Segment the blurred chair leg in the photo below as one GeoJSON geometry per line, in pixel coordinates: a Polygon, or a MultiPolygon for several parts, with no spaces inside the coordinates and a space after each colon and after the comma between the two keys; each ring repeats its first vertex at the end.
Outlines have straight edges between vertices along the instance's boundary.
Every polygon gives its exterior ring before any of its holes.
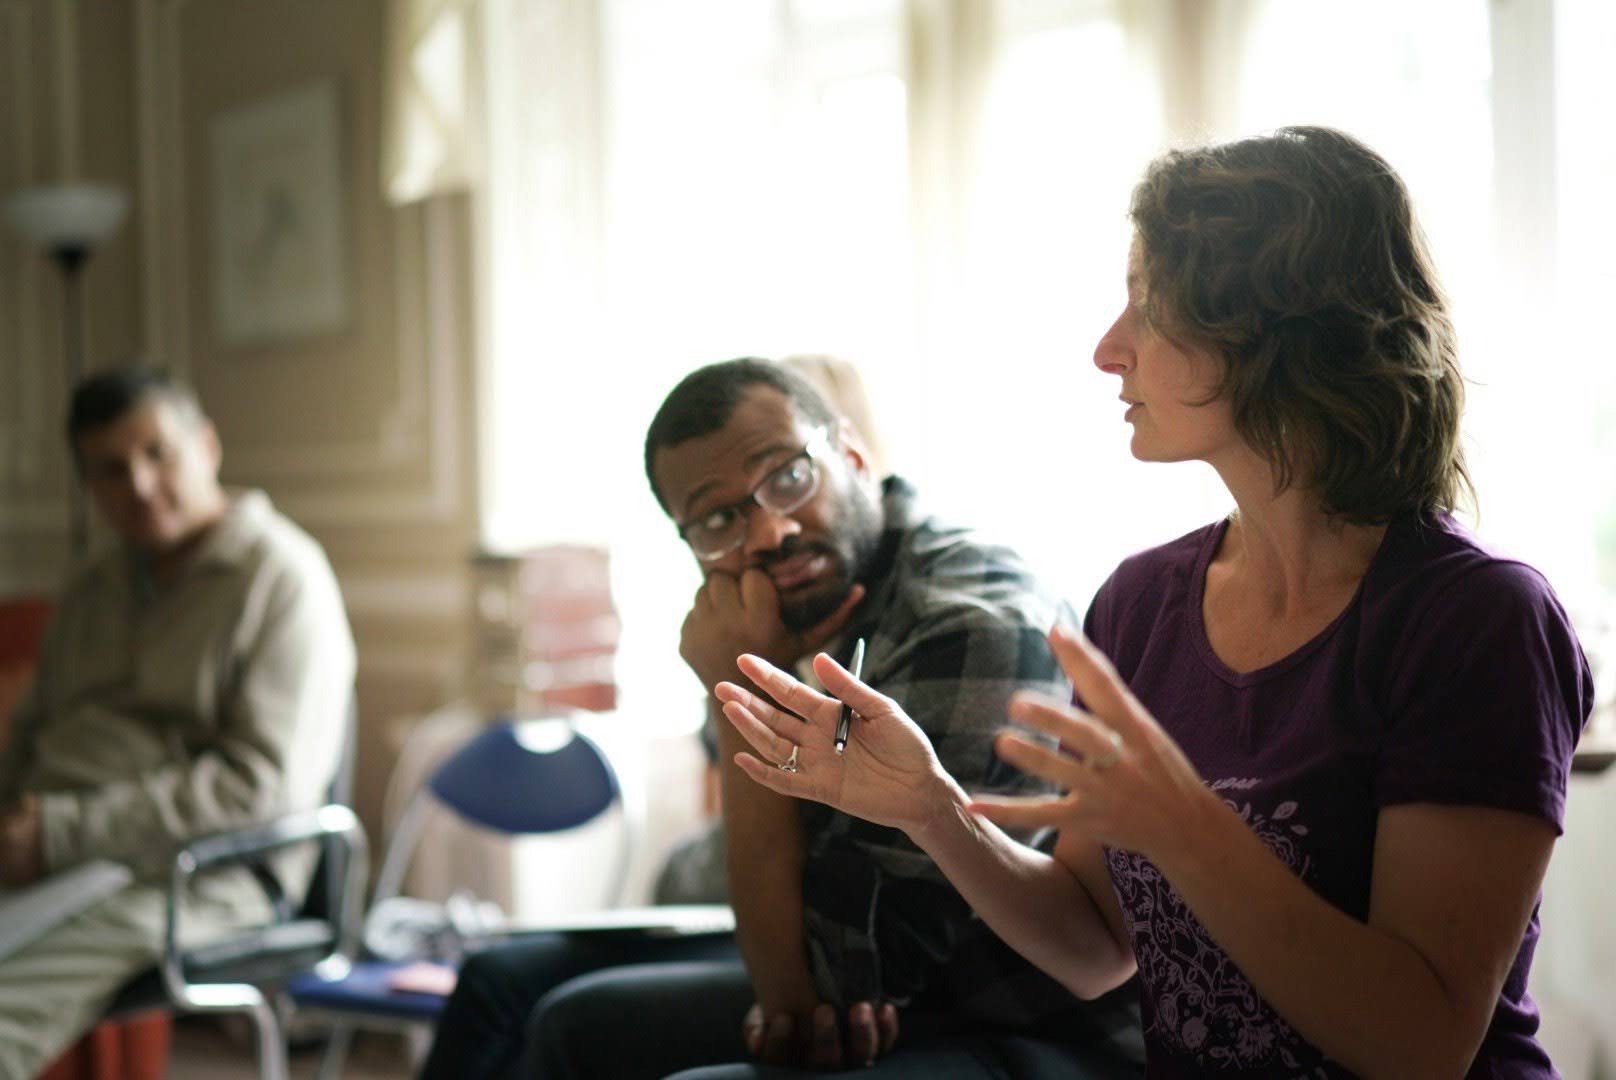
{"type": "Polygon", "coordinates": [[[405,1033],[405,1039],[409,1064],[412,1073],[418,1073],[430,1052],[436,1028],[434,1023],[417,1024],[409,1025],[405,1033]]]}
{"type": "Polygon", "coordinates": [[[334,1022],[331,1033],[321,1060],[317,1080],[340,1080],[355,1032],[355,1026],[347,1021],[338,1020],[334,1022]]]}
{"type": "Polygon", "coordinates": [[[289,1062],[285,1026],[274,1003],[269,1001],[261,1001],[250,1009],[248,1014],[252,1021],[257,1038],[259,1073],[260,1080],[289,1080],[289,1062]]]}

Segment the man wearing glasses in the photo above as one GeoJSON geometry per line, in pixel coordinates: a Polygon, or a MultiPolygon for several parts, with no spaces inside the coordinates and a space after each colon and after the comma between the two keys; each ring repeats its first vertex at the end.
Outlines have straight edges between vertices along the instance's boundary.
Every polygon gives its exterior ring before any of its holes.
{"type": "MultiPolygon", "coordinates": [[[[652,489],[704,576],[682,628],[680,654],[710,693],[718,681],[741,681],[735,657],[752,652],[789,670],[824,649],[846,662],[858,637],[868,641],[864,680],[899,701],[927,733],[945,767],[969,789],[1024,792],[1032,782],[996,759],[990,745],[1013,691],[1030,688],[1065,700],[1071,692],[1043,637],[1049,624],[1070,612],[1036,582],[1015,554],[920,513],[914,489],[898,477],[877,478],[858,432],[805,380],[779,363],[742,358],[702,368],[686,377],[666,398],[646,434],[645,466],[652,489]]],[[[521,1076],[644,1076],[747,1059],[823,1069],[860,1066],[899,1045],[894,1064],[950,1031],[998,1032],[1031,1045],[1050,1035],[1051,1068],[1137,1060],[1137,1016],[1130,987],[1096,1003],[1081,1003],[990,934],[936,867],[900,833],[782,797],[750,781],[732,763],[741,737],[715,710],[729,883],[737,924],[734,943],[671,957],[663,950],[606,959],[621,966],[575,979],[547,996],[530,1023],[521,1076]]],[[[466,1024],[471,1000],[502,1003],[505,1029],[522,1024],[523,1008],[578,971],[541,944],[523,965],[516,954],[473,959],[446,1014],[432,1059],[449,1065],[448,1043],[476,1042],[466,1024]]],[[[479,1025],[485,1047],[500,1026],[485,1005],[479,1025]]]]}

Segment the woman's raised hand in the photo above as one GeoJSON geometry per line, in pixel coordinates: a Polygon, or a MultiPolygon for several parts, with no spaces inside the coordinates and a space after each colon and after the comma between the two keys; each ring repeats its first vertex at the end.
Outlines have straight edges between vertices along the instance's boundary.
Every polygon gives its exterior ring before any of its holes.
{"type": "Polygon", "coordinates": [[[1130,691],[1106,657],[1083,636],[1057,626],[1048,636],[1053,652],[1088,709],[1025,693],[1012,697],[1009,716],[1020,725],[1058,740],[1058,746],[1038,741],[1012,728],[1000,732],[994,744],[999,757],[1023,771],[1056,784],[1065,794],[1026,797],[980,796],[971,802],[970,809],[1006,828],[1053,828],[1076,831],[1100,843],[1156,856],[1166,845],[1193,843],[1194,828],[1217,803],[1175,742],[1130,691]]]}
{"type": "Polygon", "coordinates": [[[736,763],[750,778],[779,793],[824,803],[851,815],[912,833],[924,826],[958,788],[943,770],[926,735],[891,699],[872,690],[823,652],[813,659],[815,672],[832,696],[819,693],[759,657],[742,655],[738,666],[773,701],[734,683],[722,682],[714,689],[726,715],[758,754],[738,753],[736,763]],[[844,700],[856,711],[843,754],[836,754],[833,739],[844,700]]]}

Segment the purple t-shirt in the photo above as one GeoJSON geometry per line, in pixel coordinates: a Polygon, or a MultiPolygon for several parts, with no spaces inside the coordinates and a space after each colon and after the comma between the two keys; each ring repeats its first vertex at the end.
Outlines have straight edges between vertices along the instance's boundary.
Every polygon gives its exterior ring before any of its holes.
{"type": "MultiPolygon", "coordinates": [[[[1567,617],[1545,580],[1529,566],[1497,557],[1446,517],[1392,522],[1352,602],[1325,630],[1289,656],[1257,671],[1237,674],[1216,658],[1200,615],[1207,568],[1227,528],[1222,522],[1126,560],[1099,591],[1086,619],[1086,632],[1111,659],[1139,699],[1177,741],[1208,785],[1315,891],[1354,918],[1367,919],[1378,810],[1386,806],[1418,802],[1485,806],[1523,812],[1561,826],[1570,756],[1592,703],[1591,675],[1567,617]]],[[[1134,853],[1108,849],[1106,856],[1138,961],[1149,1076],[1337,1077],[1351,1075],[1298,1035],[1257,992],[1150,861],[1134,853]]],[[[1535,1038],[1539,1015],[1527,992],[1528,970],[1539,932],[1535,909],[1469,1077],[1548,1077],[1556,1074],[1535,1038]]]]}

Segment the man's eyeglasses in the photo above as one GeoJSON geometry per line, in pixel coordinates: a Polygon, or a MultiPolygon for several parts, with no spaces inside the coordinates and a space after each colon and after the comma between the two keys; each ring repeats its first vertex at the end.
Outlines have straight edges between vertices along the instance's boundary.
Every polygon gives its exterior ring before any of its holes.
{"type": "Polygon", "coordinates": [[[748,511],[753,504],[772,514],[787,515],[805,505],[819,490],[821,479],[818,459],[830,449],[827,429],[822,427],[815,432],[801,451],[767,474],[746,498],[714,509],[679,527],[679,533],[700,560],[713,561],[731,553],[745,543],[748,511]]]}

